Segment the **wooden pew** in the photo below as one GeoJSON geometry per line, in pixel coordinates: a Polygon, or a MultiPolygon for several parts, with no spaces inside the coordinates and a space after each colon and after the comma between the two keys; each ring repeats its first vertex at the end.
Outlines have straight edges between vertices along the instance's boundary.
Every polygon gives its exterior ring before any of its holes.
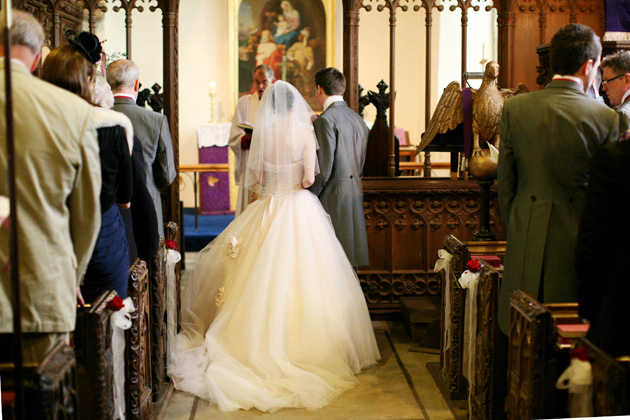
{"type": "Polygon", "coordinates": [[[476,256],[495,255],[502,259],[505,254],[506,241],[482,242],[463,242],[452,235],[445,237],[444,249],[452,255],[450,266],[450,278],[447,282],[442,271],[441,335],[440,342],[440,366],[441,376],[450,394],[449,398],[453,400],[467,398],[467,382],[463,375],[464,335],[464,321],[466,294],[466,289],[461,289],[455,285],[452,279],[460,277],[472,255],[476,256]],[[451,311],[450,322],[446,318],[446,296],[449,296],[451,311]],[[447,351],[442,350],[446,347],[447,331],[450,327],[450,334],[447,351]],[[447,294],[446,288],[448,284],[449,289],[447,294]]]}
{"type": "Polygon", "coordinates": [[[149,271],[150,285],[150,291],[149,296],[150,300],[151,328],[151,366],[153,401],[159,401],[165,391],[167,342],[166,339],[166,280],[165,271],[166,263],[165,259],[166,255],[166,251],[163,239],[160,239],[158,251],[156,255],[152,258],[149,271]]]}
{"type": "MultiPolygon", "coordinates": [[[[166,262],[166,253],[167,249],[164,244],[164,240],[160,239],[158,253],[152,259],[149,272],[150,280],[151,335],[151,363],[152,383],[153,401],[158,402],[165,396],[168,389],[167,382],[168,378],[166,373],[167,365],[167,350],[168,346],[167,337],[167,313],[170,309],[177,312],[178,308],[167,308],[166,262]]],[[[169,222],[165,227],[165,234],[167,239],[176,240],[178,232],[178,225],[173,222],[169,222]]]]}
{"type": "Polygon", "coordinates": [[[450,399],[463,399],[467,396],[466,383],[463,373],[464,320],[465,306],[465,289],[457,288],[451,279],[458,278],[465,269],[465,265],[469,258],[468,251],[464,243],[460,241],[453,235],[445,236],[444,249],[452,255],[450,266],[450,279],[444,278],[446,272],[442,271],[442,290],[441,317],[442,321],[440,339],[440,370],[443,381],[450,394],[450,399]],[[446,296],[449,296],[451,316],[450,320],[446,320],[446,296]],[[450,337],[447,337],[447,328],[450,328],[450,337]],[[448,345],[447,351],[443,349],[448,345]]]}
{"type": "Polygon", "coordinates": [[[555,323],[571,323],[578,319],[576,303],[562,303],[542,304],[522,290],[518,290],[512,293],[510,304],[510,331],[508,339],[508,388],[507,419],[538,418],[559,418],[568,417],[568,400],[566,391],[556,390],[555,383],[562,372],[568,367],[570,360],[569,354],[573,339],[568,340],[560,335],[556,328],[555,323]]]}
{"type": "MultiPolygon", "coordinates": [[[[31,420],[62,419],[69,420],[78,419],[77,398],[76,363],[73,349],[66,344],[60,342],[47,354],[38,366],[25,366],[24,396],[25,404],[24,418],[31,420]]],[[[2,389],[3,395],[9,395],[14,391],[13,374],[14,367],[12,363],[0,363],[0,374],[2,378],[2,389]]],[[[2,404],[2,415],[5,420],[14,419],[13,406],[2,404]]]]}
{"type": "Polygon", "coordinates": [[[100,297],[90,304],[78,307],[76,327],[73,336],[77,367],[78,397],[79,419],[99,420],[97,419],[109,420],[113,418],[114,410],[113,376],[112,329],[107,304],[113,297],[117,295],[115,291],[104,292],[100,297]]]}
{"type": "Polygon", "coordinates": [[[125,379],[126,409],[127,419],[152,419],[152,394],[150,338],[150,322],[149,287],[148,270],[145,262],[136,258],[131,267],[128,289],[128,295],[132,300],[136,310],[131,316],[132,322],[131,328],[125,332],[126,343],[125,352],[125,379]]]}
{"type": "Polygon", "coordinates": [[[575,347],[586,347],[592,368],[593,376],[593,416],[617,416],[630,414],[630,361],[626,356],[621,360],[616,360],[593,344],[587,338],[578,338],[575,343],[575,347]]]}
{"type": "Polygon", "coordinates": [[[497,269],[482,261],[477,292],[477,331],[475,344],[476,348],[473,364],[474,378],[469,387],[470,396],[468,409],[470,414],[469,419],[505,419],[505,404],[507,377],[507,343],[505,335],[500,331],[497,318],[500,286],[502,270],[497,269]]]}

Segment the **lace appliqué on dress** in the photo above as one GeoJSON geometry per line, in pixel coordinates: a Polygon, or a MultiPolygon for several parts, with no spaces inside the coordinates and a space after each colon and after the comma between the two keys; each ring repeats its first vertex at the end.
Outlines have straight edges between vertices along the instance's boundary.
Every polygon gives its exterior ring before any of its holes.
{"type": "Polygon", "coordinates": [[[233,236],[230,236],[228,240],[228,256],[233,259],[237,258],[240,252],[241,248],[241,243],[238,239],[233,236]]]}
{"type": "Polygon", "coordinates": [[[220,308],[223,303],[225,299],[224,292],[225,292],[225,288],[224,287],[220,287],[217,294],[215,298],[215,304],[218,310],[220,308]]]}

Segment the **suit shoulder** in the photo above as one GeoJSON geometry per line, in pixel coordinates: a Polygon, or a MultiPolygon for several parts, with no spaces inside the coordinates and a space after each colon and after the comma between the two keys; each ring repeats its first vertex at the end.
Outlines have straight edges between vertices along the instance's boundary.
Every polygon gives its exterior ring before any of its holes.
{"type": "Polygon", "coordinates": [[[24,80],[24,84],[18,88],[27,92],[30,96],[39,100],[46,101],[51,104],[61,104],[62,106],[59,110],[63,114],[74,113],[77,115],[83,115],[88,116],[92,114],[93,107],[83,99],[77,95],[50,83],[42,80],[35,77],[29,76],[28,80],[24,80]]]}

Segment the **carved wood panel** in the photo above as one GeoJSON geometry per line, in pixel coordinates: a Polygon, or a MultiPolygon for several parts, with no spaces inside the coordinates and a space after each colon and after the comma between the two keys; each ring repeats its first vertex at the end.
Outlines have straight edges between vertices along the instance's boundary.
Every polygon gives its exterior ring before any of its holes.
{"type": "MultiPolygon", "coordinates": [[[[471,181],[453,181],[445,179],[403,178],[398,179],[384,178],[365,178],[363,182],[364,192],[364,205],[368,239],[370,266],[359,268],[358,273],[371,313],[397,313],[400,309],[399,296],[431,296],[440,294],[441,276],[433,271],[438,249],[442,248],[444,237],[451,234],[469,241],[479,225],[480,196],[478,183],[471,181]]],[[[502,223],[495,192],[491,194],[491,225],[498,236],[502,231],[502,223]]]]}
{"type": "Polygon", "coordinates": [[[499,328],[497,316],[498,312],[499,293],[501,281],[500,273],[482,261],[482,269],[479,280],[477,296],[477,335],[475,359],[474,363],[475,379],[470,388],[471,396],[470,419],[493,419],[497,420],[505,418],[504,401],[506,394],[506,355],[505,349],[506,343],[504,337],[499,328]]]}
{"type": "Polygon", "coordinates": [[[38,367],[27,375],[28,379],[25,384],[25,419],[64,419],[71,420],[78,419],[77,399],[76,364],[73,350],[67,344],[60,342],[47,354],[38,367]]]}
{"type": "Polygon", "coordinates": [[[166,310],[167,312],[165,265],[166,267],[164,239],[160,239],[158,253],[151,260],[150,278],[151,338],[151,360],[152,382],[153,397],[154,401],[158,401],[166,389],[165,385],[166,375],[166,354],[167,350],[166,333],[166,310]]]}
{"type": "Polygon", "coordinates": [[[578,338],[575,343],[575,347],[586,347],[588,352],[589,360],[592,366],[593,380],[593,416],[617,416],[630,414],[630,363],[627,361],[617,361],[606,353],[601,350],[585,338],[578,338]]]}
{"type": "Polygon", "coordinates": [[[499,41],[499,62],[506,71],[501,73],[499,81],[500,86],[514,86],[521,82],[526,84],[531,91],[543,87],[536,83],[537,74],[535,65],[538,61],[536,57],[536,47],[550,42],[555,32],[562,27],[570,23],[580,23],[590,26],[599,36],[603,37],[605,26],[604,0],[502,0],[498,18],[499,41]]]}
{"type": "Polygon", "coordinates": [[[134,419],[143,420],[152,418],[151,362],[150,341],[150,315],[148,270],[145,262],[136,258],[130,270],[130,276],[128,290],[128,294],[137,310],[131,314],[132,325],[130,329],[126,331],[125,370],[126,413],[128,419],[134,419]]]}
{"type": "MultiPolygon", "coordinates": [[[[465,308],[466,290],[455,286],[452,278],[459,278],[465,269],[465,265],[469,258],[467,247],[452,234],[444,238],[444,249],[452,255],[450,263],[450,282],[442,282],[441,323],[441,348],[440,357],[440,362],[442,379],[451,394],[451,399],[464,399],[467,394],[466,381],[463,375],[464,318],[465,308]],[[447,307],[446,295],[449,297],[450,309],[450,320],[446,317],[447,307]],[[449,288],[448,294],[446,291],[447,283],[449,288]]],[[[441,275],[444,277],[444,270],[441,275]]]]}
{"type": "Polygon", "coordinates": [[[79,400],[79,418],[84,419],[99,419],[108,420],[114,417],[112,330],[107,307],[107,302],[117,295],[114,291],[105,292],[89,306],[77,308],[77,321],[74,333],[74,343],[77,362],[77,372],[79,400]]]}
{"type": "Polygon", "coordinates": [[[523,419],[542,418],[547,411],[548,398],[543,391],[546,378],[546,370],[551,346],[551,313],[532,297],[521,290],[517,290],[511,295],[510,320],[510,328],[508,348],[508,390],[507,413],[508,419],[523,419]]]}

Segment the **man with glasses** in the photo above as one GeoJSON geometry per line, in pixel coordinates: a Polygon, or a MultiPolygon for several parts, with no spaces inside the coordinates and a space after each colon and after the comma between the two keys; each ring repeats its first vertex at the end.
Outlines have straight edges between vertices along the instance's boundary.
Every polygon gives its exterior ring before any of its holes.
{"type": "Polygon", "coordinates": [[[268,64],[261,64],[254,69],[252,76],[253,81],[252,94],[244,95],[238,100],[235,112],[233,117],[229,140],[229,146],[236,158],[235,167],[235,182],[239,187],[235,216],[240,215],[253,200],[245,184],[245,177],[250,144],[251,142],[252,131],[243,129],[242,126],[247,125],[253,126],[257,109],[260,99],[267,87],[271,85],[274,81],[274,71],[268,64]]]}
{"type": "Polygon", "coordinates": [[[621,114],[623,114],[630,119],[630,51],[622,51],[606,57],[602,60],[601,65],[603,72],[602,88],[608,97],[610,104],[621,114]]]}

